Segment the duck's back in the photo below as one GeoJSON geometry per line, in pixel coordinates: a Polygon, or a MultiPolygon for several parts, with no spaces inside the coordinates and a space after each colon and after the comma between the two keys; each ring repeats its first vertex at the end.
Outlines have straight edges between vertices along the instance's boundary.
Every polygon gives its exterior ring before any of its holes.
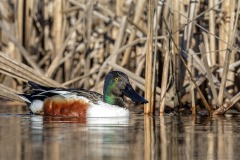
{"type": "Polygon", "coordinates": [[[50,116],[54,116],[75,117],[86,116],[86,112],[89,106],[93,105],[91,104],[96,104],[103,99],[101,94],[95,92],[82,89],[74,89],[56,88],[43,86],[31,81],[29,83],[32,87],[33,88],[30,94],[21,94],[19,95],[23,100],[27,102],[32,113],[36,114],[40,114],[50,116]]]}

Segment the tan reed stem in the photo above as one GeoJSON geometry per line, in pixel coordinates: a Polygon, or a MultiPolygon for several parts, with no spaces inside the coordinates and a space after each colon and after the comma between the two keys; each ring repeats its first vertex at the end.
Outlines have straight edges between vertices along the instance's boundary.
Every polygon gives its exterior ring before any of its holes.
{"type": "Polygon", "coordinates": [[[153,71],[153,65],[152,67],[153,61],[153,10],[154,0],[149,0],[148,3],[148,23],[147,40],[147,46],[146,61],[146,65],[145,74],[146,78],[145,87],[145,98],[150,102],[146,104],[144,106],[144,113],[147,114],[151,114],[153,111],[153,100],[152,89],[153,75],[152,77],[153,71]]]}

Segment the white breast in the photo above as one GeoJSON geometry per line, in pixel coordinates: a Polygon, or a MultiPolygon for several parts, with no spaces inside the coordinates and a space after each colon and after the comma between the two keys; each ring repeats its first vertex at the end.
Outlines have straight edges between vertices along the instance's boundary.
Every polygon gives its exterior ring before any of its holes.
{"type": "Polygon", "coordinates": [[[43,114],[43,101],[39,100],[34,100],[30,105],[30,110],[35,114],[43,114]]]}
{"type": "Polygon", "coordinates": [[[114,105],[110,105],[106,103],[99,101],[98,104],[93,104],[88,108],[87,113],[87,117],[126,117],[127,115],[127,118],[130,114],[128,109],[120,107],[114,105]]]}

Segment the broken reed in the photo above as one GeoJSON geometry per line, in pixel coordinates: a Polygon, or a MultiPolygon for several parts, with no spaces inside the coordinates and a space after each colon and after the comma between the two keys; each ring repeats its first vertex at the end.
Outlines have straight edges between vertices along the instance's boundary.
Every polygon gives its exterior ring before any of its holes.
{"type": "Polygon", "coordinates": [[[0,96],[5,98],[16,99],[13,93],[20,92],[25,89],[24,82],[31,80],[50,86],[75,87],[90,89],[102,93],[103,79],[105,74],[112,69],[120,70],[128,74],[135,88],[150,101],[145,107],[145,113],[151,113],[155,111],[153,107],[159,108],[161,113],[164,113],[165,106],[174,107],[185,105],[191,106],[193,115],[199,107],[199,101],[203,102],[210,112],[214,114],[221,114],[233,106],[240,111],[239,98],[239,84],[237,80],[240,71],[238,42],[240,37],[238,31],[240,27],[238,22],[239,10],[239,1],[234,0],[226,1],[222,0],[216,1],[192,1],[186,0],[182,1],[174,0],[163,1],[143,0],[135,0],[131,4],[124,1],[99,1],[91,0],[86,3],[82,0],[44,1],[37,0],[35,1],[28,0],[24,1],[14,1],[11,5],[6,1],[0,1],[0,70],[1,92],[0,96]]]}

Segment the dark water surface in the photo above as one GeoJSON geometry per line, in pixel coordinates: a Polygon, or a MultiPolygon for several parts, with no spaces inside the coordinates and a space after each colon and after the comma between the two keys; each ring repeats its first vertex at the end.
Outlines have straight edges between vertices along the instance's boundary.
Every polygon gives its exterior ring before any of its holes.
{"type": "Polygon", "coordinates": [[[90,118],[86,119],[56,118],[38,116],[29,114],[26,107],[4,107],[0,106],[0,160],[12,160],[16,159],[23,160],[51,159],[55,160],[62,159],[87,159],[114,160],[121,159],[126,160],[139,159],[178,159],[183,160],[202,159],[217,160],[225,159],[235,160],[240,159],[240,115],[234,113],[219,117],[210,118],[186,116],[177,117],[172,115],[156,116],[153,117],[132,112],[130,118],[90,118]]]}

